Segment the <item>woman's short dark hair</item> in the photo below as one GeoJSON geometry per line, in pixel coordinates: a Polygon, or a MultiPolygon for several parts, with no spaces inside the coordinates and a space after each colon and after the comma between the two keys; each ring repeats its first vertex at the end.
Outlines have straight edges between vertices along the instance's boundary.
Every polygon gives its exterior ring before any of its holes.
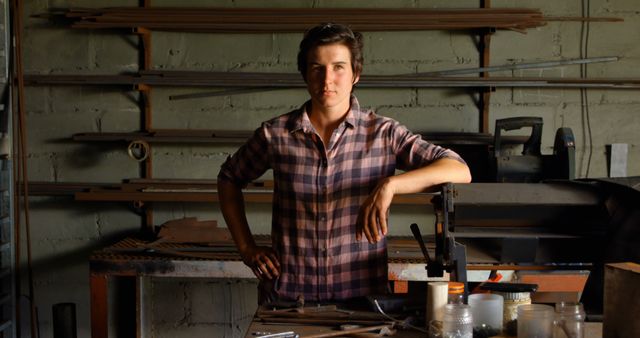
{"type": "Polygon", "coordinates": [[[308,57],[309,52],[313,49],[319,46],[333,44],[341,44],[345,46],[349,49],[351,56],[351,63],[354,76],[358,76],[362,73],[363,57],[362,49],[363,49],[362,35],[358,32],[354,32],[348,27],[344,25],[331,23],[325,23],[314,27],[306,31],[303,39],[300,44],[299,52],[297,57],[298,69],[306,82],[306,76],[308,57]]]}

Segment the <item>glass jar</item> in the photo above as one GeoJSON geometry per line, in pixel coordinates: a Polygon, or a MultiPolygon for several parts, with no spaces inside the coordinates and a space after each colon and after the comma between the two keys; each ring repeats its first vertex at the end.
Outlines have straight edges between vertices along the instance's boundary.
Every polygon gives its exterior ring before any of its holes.
{"type": "Polygon", "coordinates": [[[464,304],[464,283],[460,282],[448,282],[448,304],[464,304]]]}
{"type": "Polygon", "coordinates": [[[477,293],[469,296],[468,303],[471,308],[473,319],[473,326],[474,336],[479,337],[491,337],[501,334],[503,323],[503,298],[501,295],[488,293],[477,293]]]}
{"type": "Polygon", "coordinates": [[[584,338],[585,330],[585,314],[582,303],[576,302],[559,302],[555,306],[554,338],[584,338]]]}
{"type": "Polygon", "coordinates": [[[530,304],[526,305],[522,305],[517,308],[517,313],[518,317],[517,322],[517,338],[552,338],[553,332],[554,312],[554,308],[548,305],[536,304],[530,304]]]}
{"type": "Polygon", "coordinates": [[[473,338],[473,323],[470,305],[458,304],[447,304],[444,308],[443,318],[442,333],[442,338],[473,338]]]}
{"type": "Polygon", "coordinates": [[[497,294],[502,295],[504,300],[503,309],[503,329],[506,334],[510,336],[517,336],[517,310],[518,306],[523,305],[531,304],[530,292],[494,292],[497,294]]]}

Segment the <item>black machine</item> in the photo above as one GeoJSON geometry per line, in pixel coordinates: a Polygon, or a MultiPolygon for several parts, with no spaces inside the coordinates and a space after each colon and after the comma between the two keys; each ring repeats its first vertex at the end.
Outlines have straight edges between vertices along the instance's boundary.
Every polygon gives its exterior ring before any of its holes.
{"type": "Polygon", "coordinates": [[[488,181],[503,182],[538,182],[544,179],[575,179],[575,140],[571,128],[559,128],[556,132],[553,153],[549,155],[542,155],[541,150],[543,119],[539,117],[515,117],[504,119],[496,120],[494,136],[493,153],[490,160],[490,164],[492,176],[488,181]],[[521,155],[509,155],[505,150],[506,141],[503,137],[503,132],[525,128],[531,127],[531,134],[522,145],[523,149],[521,155]]]}
{"type": "Polygon", "coordinates": [[[496,120],[494,135],[479,133],[435,133],[423,134],[424,138],[434,143],[440,144],[455,151],[462,156],[470,167],[474,182],[539,182],[545,179],[575,179],[575,142],[572,130],[568,128],[560,128],[556,131],[553,152],[549,154],[542,154],[541,146],[543,119],[539,117],[515,117],[496,120]],[[530,135],[524,137],[521,132],[526,132],[530,127],[530,135]],[[515,152],[519,147],[523,148],[519,153],[515,152]],[[512,135],[519,131],[521,135],[512,135]]]}
{"type": "Polygon", "coordinates": [[[595,314],[602,313],[603,263],[626,261],[640,262],[640,203],[640,177],[615,180],[559,180],[540,183],[491,183],[445,184],[434,202],[437,219],[435,229],[435,254],[428,259],[426,272],[431,276],[442,276],[444,271],[450,272],[453,280],[466,282],[467,264],[475,264],[507,267],[512,266],[545,266],[560,269],[586,269],[591,271],[583,297],[587,311],[595,314]]]}

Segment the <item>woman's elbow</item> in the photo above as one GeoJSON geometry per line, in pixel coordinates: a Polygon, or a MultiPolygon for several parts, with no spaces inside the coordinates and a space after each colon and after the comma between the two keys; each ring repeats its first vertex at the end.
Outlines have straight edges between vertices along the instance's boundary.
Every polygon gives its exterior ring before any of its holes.
{"type": "Polygon", "coordinates": [[[468,167],[467,166],[463,180],[464,181],[460,183],[471,183],[472,179],[472,176],[468,167]]]}
{"type": "Polygon", "coordinates": [[[452,182],[455,183],[470,183],[472,180],[472,176],[469,168],[466,164],[462,163],[459,163],[459,167],[457,171],[457,177],[456,182],[452,182]]]}

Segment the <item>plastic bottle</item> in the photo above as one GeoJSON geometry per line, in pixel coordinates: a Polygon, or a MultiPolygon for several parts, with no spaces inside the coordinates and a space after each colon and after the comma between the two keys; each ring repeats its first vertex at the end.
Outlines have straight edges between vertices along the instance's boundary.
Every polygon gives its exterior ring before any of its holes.
{"type": "Polygon", "coordinates": [[[443,332],[442,338],[473,338],[473,323],[471,311],[469,305],[459,304],[448,304],[444,307],[442,332],[443,332]]]}

